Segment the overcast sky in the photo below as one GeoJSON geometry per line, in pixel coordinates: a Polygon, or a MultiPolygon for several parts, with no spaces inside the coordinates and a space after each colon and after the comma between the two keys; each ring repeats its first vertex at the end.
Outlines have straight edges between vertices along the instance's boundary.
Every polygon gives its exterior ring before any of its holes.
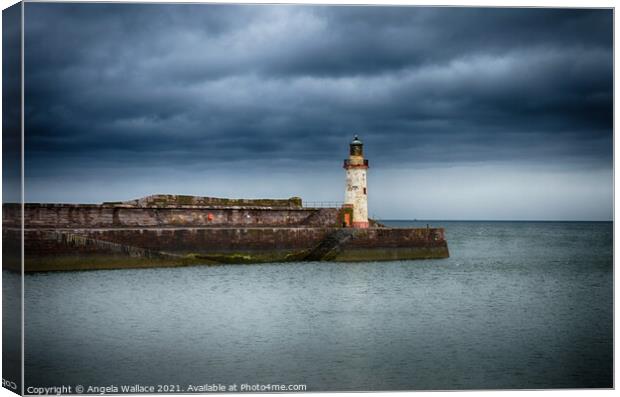
{"type": "Polygon", "coordinates": [[[154,193],[189,194],[223,197],[302,197],[307,201],[344,200],[344,174],[342,163],[354,133],[361,135],[369,161],[369,213],[383,219],[544,219],[609,220],[612,216],[613,109],[612,10],[524,9],[317,6],[109,4],[25,4],[25,64],[26,200],[32,202],[96,202],[131,199],[154,193]]]}

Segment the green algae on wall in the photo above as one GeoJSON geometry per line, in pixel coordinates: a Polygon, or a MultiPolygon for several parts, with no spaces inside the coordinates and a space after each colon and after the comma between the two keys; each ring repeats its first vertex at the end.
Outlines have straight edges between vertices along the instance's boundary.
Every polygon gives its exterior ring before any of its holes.
{"type": "Polygon", "coordinates": [[[183,257],[169,258],[131,257],[119,255],[97,254],[91,254],[87,255],[36,256],[27,256],[25,260],[25,272],[65,271],[88,270],[105,270],[122,269],[145,268],[168,267],[177,267],[199,265],[211,265],[219,263],[202,258],[183,257]]]}
{"type": "MultiPolygon", "coordinates": [[[[209,254],[188,254],[184,256],[172,257],[132,257],[115,254],[62,255],[58,256],[27,256],[25,262],[25,272],[31,272],[122,269],[168,267],[177,267],[203,265],[246,264],[300,262],[307,261],[308,250],[273,250],[260,252],[242,251],[213,253],[209,254]]],[[[442,247],[427,247],[356,249],[344,249],[328,261],[349,262],[430,259],[448,258],[449,254],[447,246],[442,247]]]]}
{"type": "Polygon", "coordinates": [[[450,257],[447,245],[443,246],[431,247],[407,247],[389,248],[355,249],[345,248],[332,260],[347,262],[372,261],[409,260],[426,259],[441,259],[450,257]]]}

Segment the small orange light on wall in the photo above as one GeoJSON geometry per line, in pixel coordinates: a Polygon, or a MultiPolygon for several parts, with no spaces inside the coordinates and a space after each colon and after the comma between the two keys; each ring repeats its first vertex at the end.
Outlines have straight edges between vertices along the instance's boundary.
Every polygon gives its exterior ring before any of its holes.
{"type": "Polygon", "coordinates": [[[212,221],[214,218],[213,214],[212,213],[208,213],[207,219],[208,221],[212,221]]]}
{"type": "Polygon", "coordinates": [[[349,213],[345,213],[344,216],[344,221],[345,227],[349,227],[351,223],[351,218],[349,213]]]}

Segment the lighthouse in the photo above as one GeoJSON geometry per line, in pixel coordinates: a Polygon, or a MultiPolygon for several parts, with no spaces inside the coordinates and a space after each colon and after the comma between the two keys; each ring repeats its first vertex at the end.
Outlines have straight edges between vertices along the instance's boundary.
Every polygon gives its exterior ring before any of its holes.
{"type": "Polygon", "coordinates": [[[363,144],[356,134],[350,145],[349,158],[344,161],[344,167],[346,174],[346,181],[344,207],[351,208],[352,220],[345,219],[345,225],[349,227],[352,223],[353,228],[368,228],[369,224],[368,217],[367,192],[367,178],[368,160],[364,159],[363,152],[363,144]]]}

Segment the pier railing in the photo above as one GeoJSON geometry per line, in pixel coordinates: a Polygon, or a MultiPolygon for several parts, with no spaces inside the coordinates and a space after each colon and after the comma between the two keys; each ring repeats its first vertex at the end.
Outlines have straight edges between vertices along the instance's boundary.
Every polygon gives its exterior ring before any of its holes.
{"type": "Polygon", "coordinates": [[[302,204],[304,208],[338,208],[342,207],[343,203],[344,202],[332,201],[303,201],[302,204]]]}

